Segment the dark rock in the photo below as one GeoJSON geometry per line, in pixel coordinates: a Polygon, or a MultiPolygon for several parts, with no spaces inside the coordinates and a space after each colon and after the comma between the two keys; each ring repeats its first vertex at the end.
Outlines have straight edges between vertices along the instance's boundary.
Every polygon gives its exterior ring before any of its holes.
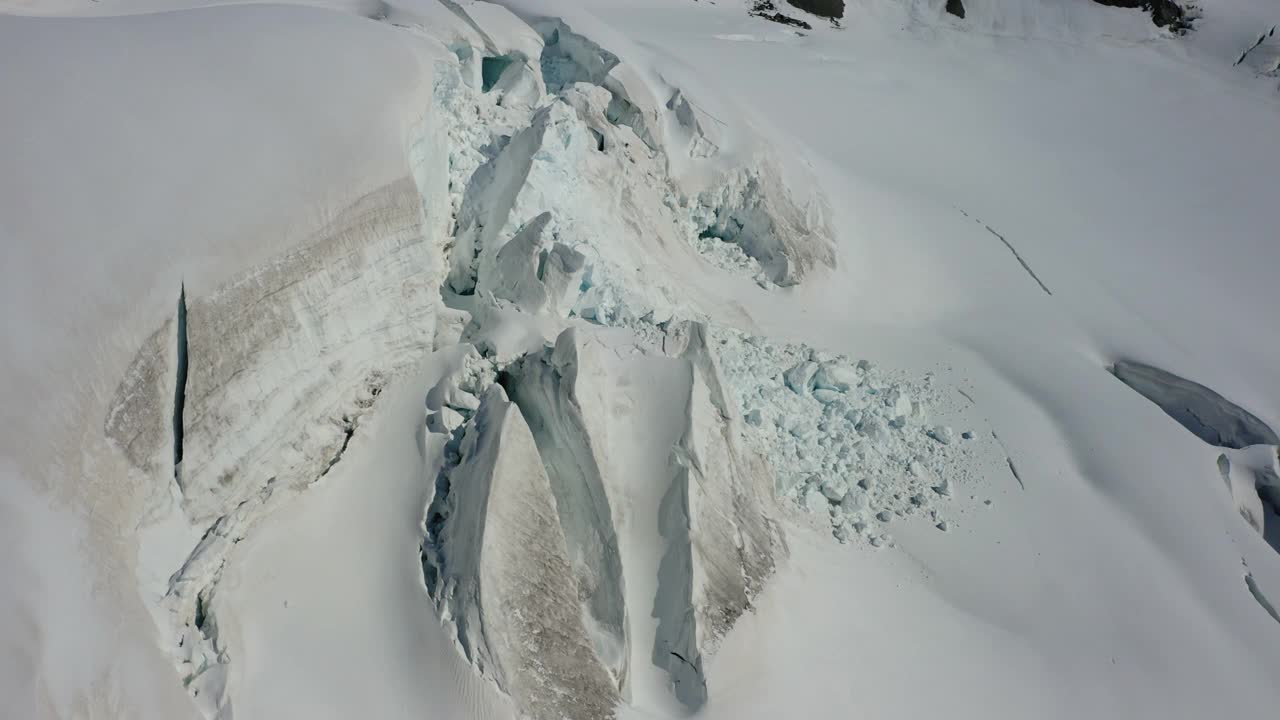
{"type": "Polygon", "coordinates": [[[1160,27],[1170,26],[1174,31],[1183,31],[1190,25],[1184,9],[1172,0],[1093,0],[1098,3],[1106,6],[1147,10],[1151,14],[1153,22],[1160,27]]]}
{"type": "Polygon", "coordinates": [[[754,4],[749,14],[758,17],[778,23],[807,30],[811,30],[812,26],[806,22],[777,12],[777,8],[771,0],[758,0],[754,4]]]}
{"type": "Polygon", "coordinates": [[[787,0],[788,4],[801,10],[829,19],[838,19],[843,18],[845,9],[845,0],[787,0]]]}
{"type": "Polygon", "coordinates": [[[947,12],[959,18],[965,18],[966,12],[962,0],[947,0],[945,8],[947,12]]]}
{"type": "Polygon", "coordinates": [[[1161,27],[1169,26],[1180,27],[1186,23],[1186,14],[1184,9],[1171,0],[1155,0],[1148,4],[1154,23],[1161,27]]]}

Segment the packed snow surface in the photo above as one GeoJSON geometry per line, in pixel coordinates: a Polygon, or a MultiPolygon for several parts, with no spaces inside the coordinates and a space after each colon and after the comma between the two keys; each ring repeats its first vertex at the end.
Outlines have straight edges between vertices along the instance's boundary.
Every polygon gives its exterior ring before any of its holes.
{"type": "Polygon", "coordinates": [[[1280,700],[1280,453],[1280,337],[1273,330],[1280,45],[1275,4],[1262,0],[1004,0],[722,1],[666,0],[297,0],[268,4],[195,0],[0,0],[0,172],[0,332],[0,573],[0,716],[27,718],[749,718],[862,716],[881,718],[1269,717],[1280,700]]]}

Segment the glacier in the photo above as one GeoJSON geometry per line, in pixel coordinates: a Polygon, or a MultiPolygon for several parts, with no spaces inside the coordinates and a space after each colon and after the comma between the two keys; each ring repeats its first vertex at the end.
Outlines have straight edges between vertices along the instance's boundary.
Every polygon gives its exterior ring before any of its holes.
{"type": "MultiPolygon", "coordinates": [[[[784,544],[772,513],[768,465],[743,447],[701,325],[686,324],[709,313],[676,294],[674,265],[636,264],[639,257],[698,263],[697,227],[734,224],[733,243],[777,283],[795,283],[816,264],[834,263],[820,194],[802,210],[770,166],[715,164],[708,182],[686,190],[656,128],[697,124],[678,90],[666,106],[614,56],[561,24],[530,24],[515,47],[494,45],[482,19],[470,22],[431,60],[431,104],[407,130],[407,175],[353,201],[290,250],[201,293],[183,283],[175,315],[144,341],[108,405],[105,435],[153,485],[154,508],[198,539],[161,588],[154,608],[184,685],[209,717],[232,717],[236,706],[234,634],[225,631],[224,575],[238,545],[273,513],[329,476],[389,382],[434,353],[467,346],[470,366],[490,366],[463,388],[439,386],[426,396],[426,432],[444,434],[446,461],[424,514],[423,582],[463,656],[532,717],[609,717],[640,667],[661,667],[668,679],[644,678],[694,709],[707,701],[702,661],[760,590],[784,544]],[[675,385],[664,390],[686,417],[650,420],[685,427],[671,450],[653,447],[648,474],[623,480],[592,449],[606,449],[610,414],[579,406],[591,393],[575,339],[608,325],[647,327],[633,352],[655,356],[633,370],[595,371],[602,380],[662,366],[675,385]],[[495,130],[467,136],[459,128],[475,122],[462,107],[476,108],[495,130]],[[660,535],[618,536],[617,524],[658,526],[660,535]],[[644,510],[625,503],[637,485],[650,486],[644,510]],[[665,548],[656,564],[622,557],[648,556],[650,543],[665,548]],[[554,68],[556,95],[547,94],[542,68],[554,68]],[[655,606],[625,590],[629,586],[656,594],[655,606]],[[500,337],[523,326],[515,347],[500,337]],[[526,530],[511,525],[535,507],[526,530]],[[522,580],[522,569],[537,566],[542,574],[522,580]],[[545,638],[546,645],[525,647],[527,637],[545,638]],[[548,360],[534,360],[544,342],[548,360]]],[[[710,161],[704,152],[686,150],[687,162],[710,161]]],[[[174,552],[173,538],[158,535],[163,552],[174,552]]]]}
{"type": "Polygon", "coordinates": [[[0,592],[7,706],[14,717],[312,717],[573,718],[838,716],[1121,717],[1146,709],[1174,718],[1272,707],[1279,567],[1274,335],[1266,331],[1271,125],[1276,104],[1272,10],[1264,4],[871,0],[861,3],[529,2],[312,0],[273,5],[210,2],[0,0],[0,91],[27,101],[0,110],[0,234],[14,255],[5,270],[0,532],[13,589],[0,592]]]}

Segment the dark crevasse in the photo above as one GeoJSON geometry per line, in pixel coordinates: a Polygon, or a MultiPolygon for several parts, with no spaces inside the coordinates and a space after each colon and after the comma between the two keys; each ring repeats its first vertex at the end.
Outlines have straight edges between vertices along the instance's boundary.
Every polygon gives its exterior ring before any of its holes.
{"type": "Polygon", "coordinates": [[[1120,360],[1111,367],[1112,374],[1128,386],[1155,404],[1185,428],[1211,445],[1236,449],[1254,445],[1280,445],[1280,439],[1265,422],[1211,389],[1158,368],[1130,361],[1120,360]]]}
{"type": "Polygon", "coordinates": [[[1263,593],[1255,581],[1251,573],[1245,573],[1245,579],[1246,587],[1260,607],[1272,617],[1276,622],[1280,622],[1280,613],[1263,593]]]}
{"type": "Polygon", "coordinates": [[[175,481],[179,479],[181,463],[183,459],[184,424],[184,411],[189,362],[188,353],[187,312],[185,294],[185,283],[180,288],[176,319],[176,369],[172,424],[173,434],[173,448],[175,481]]]}

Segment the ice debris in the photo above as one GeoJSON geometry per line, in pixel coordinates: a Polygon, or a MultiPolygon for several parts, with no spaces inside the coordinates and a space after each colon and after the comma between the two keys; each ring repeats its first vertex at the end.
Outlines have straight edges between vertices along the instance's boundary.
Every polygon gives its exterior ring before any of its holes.
{"type": "Polygon", "coordinates": [[[929,423],[930,410],[943,400],[928,378],[912,379],[881,371],[874,364],[717,327],[712,337],[730,390],[737,400],[746,422],[742,426],[749,443],[765,452],[774,468],[777,493],[807,513],[829,517],[834,538],[846,543],[861,537],[874,548],[892,544],[887,527],[896,519],[922,513],[937,530],[948,531],[953,524],[942,516],[942,502],[952,497],[960,452],[957,431],[949,426],[929,423]]]}

